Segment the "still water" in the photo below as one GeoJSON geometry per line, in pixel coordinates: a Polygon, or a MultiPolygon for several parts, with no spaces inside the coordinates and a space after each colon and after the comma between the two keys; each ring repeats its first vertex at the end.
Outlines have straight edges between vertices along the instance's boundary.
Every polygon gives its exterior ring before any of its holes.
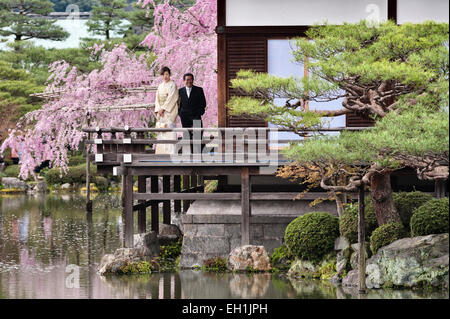
{"type": "MultiPolygon", "coordinates": [[[[103,254],[110,253],[121,246],[122,234],[122,225],[119,196],[110,195],[99,195],[94,200],[94,211],[91,219],[84,212],[84,198],[78,195],[61,195],[33,196],[17,195],[0,197],[0,298],[149,298],[153,299],[204,298],[208,299],[237,298],[343,298],[359,298],[356,291],[335,287],[328,282],[314,281],[291,281],[283,274],[272,274],[268,273],[248,275],[227,273],[223,274],[207,273],[199,271],[183,270],[177,273],[168,273],[134,276],[121,276],[103,277],[97,274],[96,269],[103,254]]],[[[364,298],[448,298],[448,293],[401,290],[373,290],[364,298]]]]}

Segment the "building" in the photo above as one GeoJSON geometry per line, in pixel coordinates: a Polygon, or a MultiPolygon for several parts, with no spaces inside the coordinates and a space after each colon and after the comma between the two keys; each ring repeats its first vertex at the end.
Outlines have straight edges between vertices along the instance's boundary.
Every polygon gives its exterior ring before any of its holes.
{"type": "MultiPolygon", "coordinates": [[[[307,77],[308,73],[302,66],[289,61],[291,48],[288,39],[305,36],[305,32],[311,25],[323,23],[340,24],[344,22],[357,22],[363,19],[376,22],[392,20],[399,24],[407,22],[418,23],[428,20],[443,22],[449,22],[449,0],[317,0],[313,1],[303,0],[218,0],[218,16],[216,32],[218,36],[218,121],[219,127],[270,127],[272,123],[229,115],[225,106],[229,98],[238,94],[230,86],[230,81],[240,69],[252,69],[258,72],[266,72],[281,76],[307,77]]],[[[419,180],[410,172],[405,175],[393,175],[393,188],[399,190],[410,190],[414,184],[417,189],[431,192],[434,188],[434,183],[419,180]]],[[[373,120],[353,114],[333,118],[331,127],[359,127],[372,125],[373,120]]],[[[319,108],[323,110],[340,109],[341,105],[337,101],[319,105],[311,103],[310,108],[319,108]]],[[[285,133],[282,138],[293,138],[295,133],[285,133]]]]}

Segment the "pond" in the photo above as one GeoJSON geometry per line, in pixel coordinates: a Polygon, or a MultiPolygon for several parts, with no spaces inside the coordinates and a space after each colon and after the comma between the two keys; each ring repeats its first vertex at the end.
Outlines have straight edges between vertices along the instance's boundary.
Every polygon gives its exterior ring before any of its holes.
{"type": "MultiPolygon", "coordinates": [[[[39,196],[13,195],[0,197],[0,298],[20,299],[25,298],[109,298],[189,299],[267,298],[280,299],[290,298],[339,299],[359,298],[357,291],[336,287],[327,282],[313,280],[291,281],[282,273],[237,274],[233,273],[218,274],[191,270],[182,270],[176,273],[158,273],[147,275],[101,277],[96,271],[99,261],[104,254],[112,252],[122,244],[122,223],[119,195],[99,195],[94,200],[93,213],[90,218],[84,211],[85,200],[81,195],[73,195],[53,195],[39,196]]],[[[422,298],[448,298],[448,292],[432,292],[416,290],[372,290],[363,298],[397,298],[401,299],[422,298]]]]}

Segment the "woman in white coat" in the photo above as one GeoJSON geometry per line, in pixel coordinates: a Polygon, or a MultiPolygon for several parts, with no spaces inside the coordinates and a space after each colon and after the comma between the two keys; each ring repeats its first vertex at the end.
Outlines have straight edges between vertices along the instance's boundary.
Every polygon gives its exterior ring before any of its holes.
{"type": "MultiPolygon", "coordinates": [[[[158,87],[155,100],[155,110],[157,122],[156,125],[159,128],[174,128],[178,113],[178,97],[179,99],[178,89],[174,81],[170,80],[171,72],[168,67],[163,67],[161,71],[161,75],[163,78],[163,82],[158,87]]],[[[174,144],[157,144],[155,152],[157,154],[173,154],[174,150],[174,144]]],[[[177,137],[175,132],[163,132],[158,134],[157,139],[168,140],[176,140],[177,137]]]]}

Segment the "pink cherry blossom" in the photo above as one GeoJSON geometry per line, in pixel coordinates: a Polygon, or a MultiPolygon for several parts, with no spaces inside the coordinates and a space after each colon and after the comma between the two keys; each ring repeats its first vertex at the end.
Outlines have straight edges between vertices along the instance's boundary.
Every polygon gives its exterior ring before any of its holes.
{"type": "Polygon", "coordinates": [[[195,84],[204,88],[208,106],[203,118],[205,126],[217,125],[217,51],[215,30],[217,10],[216,0],[199,0],[189,9],[181,11],[167,1],[156,6],[152,0],[137,1],[144,7],[154,6],[155,26],[143,42],[157,57],[149,67],[147,62],[150,56],[150,52],[138,56],[126,48],[125,44],[116,45],[112,50],[106,51],[103,45],[94,45],[91,49],[91,54],[95,55],[99,54],[102,67],[87,74],[83,74],[63,60],[49,64],[49,75],[45,92],[61,92],[57,99],[48,100],[41,109],[28,113],[19,120],[15,129],[11,130],[7,138],[0,147],[0,152],[5,152],[7,148],[16,149],[19,153],[21,169],[20,176],[26,178],[33,173],[33,169],[45,160],[50,160],[52,167],[59,167],[62,173],[68,166],[68,155],[70,150],[78,150],[86,134],[80,130],[84,127],[122,127],[126,125],[130,127],[147,127],[152,124],[153,114],[152,110],[99,112],[97,106],[147,104],[154,102],[154,93],[125,94],[122,89],[150,85],[155,86],[160,83],[159,70],[163,65],[172,69],[172,78],[181,88],[183,74],[189,72],[195,74],[195,84]]]}

